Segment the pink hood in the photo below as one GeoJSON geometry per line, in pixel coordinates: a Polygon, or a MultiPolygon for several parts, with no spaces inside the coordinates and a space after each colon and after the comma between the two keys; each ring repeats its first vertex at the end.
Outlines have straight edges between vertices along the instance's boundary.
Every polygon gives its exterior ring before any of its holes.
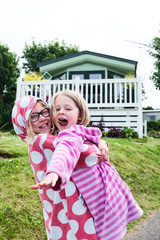
{"type": "Polygon", "coordinates": [[[35,105],[37,101],[42,99],[32,96],[25,96],[18,100],[15,104],[12,111],[12,121],[14,129],[16,133],[21,139],[21,140],[25,141],[27,136],[27,131],[26,131],[28,127],[28,121],[29,115],[35,105]]]}

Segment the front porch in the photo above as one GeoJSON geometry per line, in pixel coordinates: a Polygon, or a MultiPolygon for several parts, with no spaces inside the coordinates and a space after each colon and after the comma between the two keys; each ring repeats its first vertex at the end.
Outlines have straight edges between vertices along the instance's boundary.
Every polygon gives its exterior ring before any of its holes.
{"type": "Polygon", "coordinates": [[[45,101],[49,104],[53,95],[58,91],[68,89],[78,92],[80,92],[85,99],[88,107],[90,111],[91,119],[92,123],[97,124],[103,117],[104,123],[104,128],[106,131],[111,127],[126,127],[133,128],[138,134],[141,139],[142,135],[142,83],[140,78],[126,79],[119,78],[117,79],[91,79],[61,80],[52,80],[30,81],[22,81],[22,79],[19,79],[17,85],[17,99],[21,98],[22,96],[31,95],[39,97],[45,101]]]}

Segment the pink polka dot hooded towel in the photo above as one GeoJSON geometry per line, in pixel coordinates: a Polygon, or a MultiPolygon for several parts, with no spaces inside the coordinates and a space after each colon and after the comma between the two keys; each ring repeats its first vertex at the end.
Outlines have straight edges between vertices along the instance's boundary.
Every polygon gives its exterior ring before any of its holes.
{"type": "Polygon", "coordinates": [[[18,100],[15,104],[12,111],[12,121],[14,129],[16,133],[21,139],[21,140],[26,141],[27,134],[28,122],[28,118],[33,108],[38,100],[39,100],[43,101],[41,99],[33,96],[25,96],[18,100]]]}
{"type": "MultiPolygon", "coordinates": [[[[89,210],[86,205],[84,201],[71,178],[66,184],[66,186],[60,191],[53,191],[53,188],[49,187],[45,189],[39,191],[40,198],[42,203],[43,209],[44,218],[48,240],[55,239],[63,240],[72,239],[88,239],[97,240],[97,234],[96,236],[93,220],[89,210]],[[75,228],[74,224],[71,224],[71,222],[76,222],[79,227],[75,228]],[[74,193],[72,195],[70,194],[72,189],[74,189],[74,193]],[[62,220],[60,219],[62,214],[62,220]],[[75,209],[74,212],[71,210],[75,209]],[[66,213],[66,209],[68,210],[66,213]]],[[[28,150],[29,158],[36,182],[42,181],[46,173],[47,168],[50,164],[51,158],[54,150],[55,150],[54,146],[56,145],[56,136],[48,134],[40,134],[34,137],[33,144],[30,144],[28,150]]],[[[18,100],[15,104],[12,111],[12,120],[15,132],[22,139],[20,140],[26,141],[27,134],[28,120],[29,115],[36,103],[40,99],[32,96],[27,96],[18,100]]],[[[86,150],[82,159],[86,159],[87,155],[86,150]]],[[[95,158],[96,162],[99,155],[99,152],[95,158]]],[[[92,149],[92,144],[87,147],[92,149]]]]}

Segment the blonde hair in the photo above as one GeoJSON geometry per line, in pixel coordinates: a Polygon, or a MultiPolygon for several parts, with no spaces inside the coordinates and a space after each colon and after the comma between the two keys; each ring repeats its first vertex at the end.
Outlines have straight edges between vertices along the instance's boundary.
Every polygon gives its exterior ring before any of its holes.
{"type": "Polygon", "coordinates": [[[77,124],[87,126],[88,122],[89,124],[90,116],[89,111],[85,100],[80,93],[74,92],[70,90],[65,90],[63,91],[57,92],[54,96],[51,101],[51,115],[53,116],[55,108],[55,101],[57,97],[61,95],[66,96],[73,100],[73,101],[79,110],[79,118],[82,119],[78,121],[77,124]]]}
{"type": "MultiPolygon", "coordinates": [[[[31,115],[33,111],[34,107],[29,115],[28,121],[27,134],[27,139],[26,141],[28,146],[30,144],[33,139],[35,135],[38,135],[34,133],[32,124],[31,119],[31,115]]],[[[51,109],[50,108],[46,103],[41,100],[39,100],[35,103],[39,103],[42,107],[47,108],[51,109]]],[[[50,134],[54,134],[54,125],[52,124],[51,130],[50,134]]],[[[51,121],[52,122],[53,122],[52,119],[52,117],[50,113],[51,121]]]]}

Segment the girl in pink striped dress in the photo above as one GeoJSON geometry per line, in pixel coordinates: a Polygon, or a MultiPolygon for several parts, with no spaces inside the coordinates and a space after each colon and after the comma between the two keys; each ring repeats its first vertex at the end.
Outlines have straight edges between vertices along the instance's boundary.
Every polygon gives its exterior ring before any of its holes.
{"type": "Polygon", "coordinates": [[[93,217],[97,235],[99,240],[121,240],[126,233],[126,224],[135,220],[142,216],[143,212],[134,199],[128,187],[121,178],[113,166],[107,162],[91,163],[90,166],[81,165],[80,160],[77,164],[77,159],[81,150],[83,141],[87,142],[86,134],[93,135],[91,141],[98,143],[99,137],[99,131],[94,128],[87,128],[82,125],[87,125],[88,121],[88,110],[82,97],[77,93],[70,91],[62,91],[55,95],[52,101],[53,120],[59,132],[56,144],[56,148],[51,161],[47,169],[47,174],[42,182],[32,187],[42,189],[50,185],[56,190],[64,187],[68,180],[68,176],[72,173],[72,178],[83,197],[93,217]]]}

